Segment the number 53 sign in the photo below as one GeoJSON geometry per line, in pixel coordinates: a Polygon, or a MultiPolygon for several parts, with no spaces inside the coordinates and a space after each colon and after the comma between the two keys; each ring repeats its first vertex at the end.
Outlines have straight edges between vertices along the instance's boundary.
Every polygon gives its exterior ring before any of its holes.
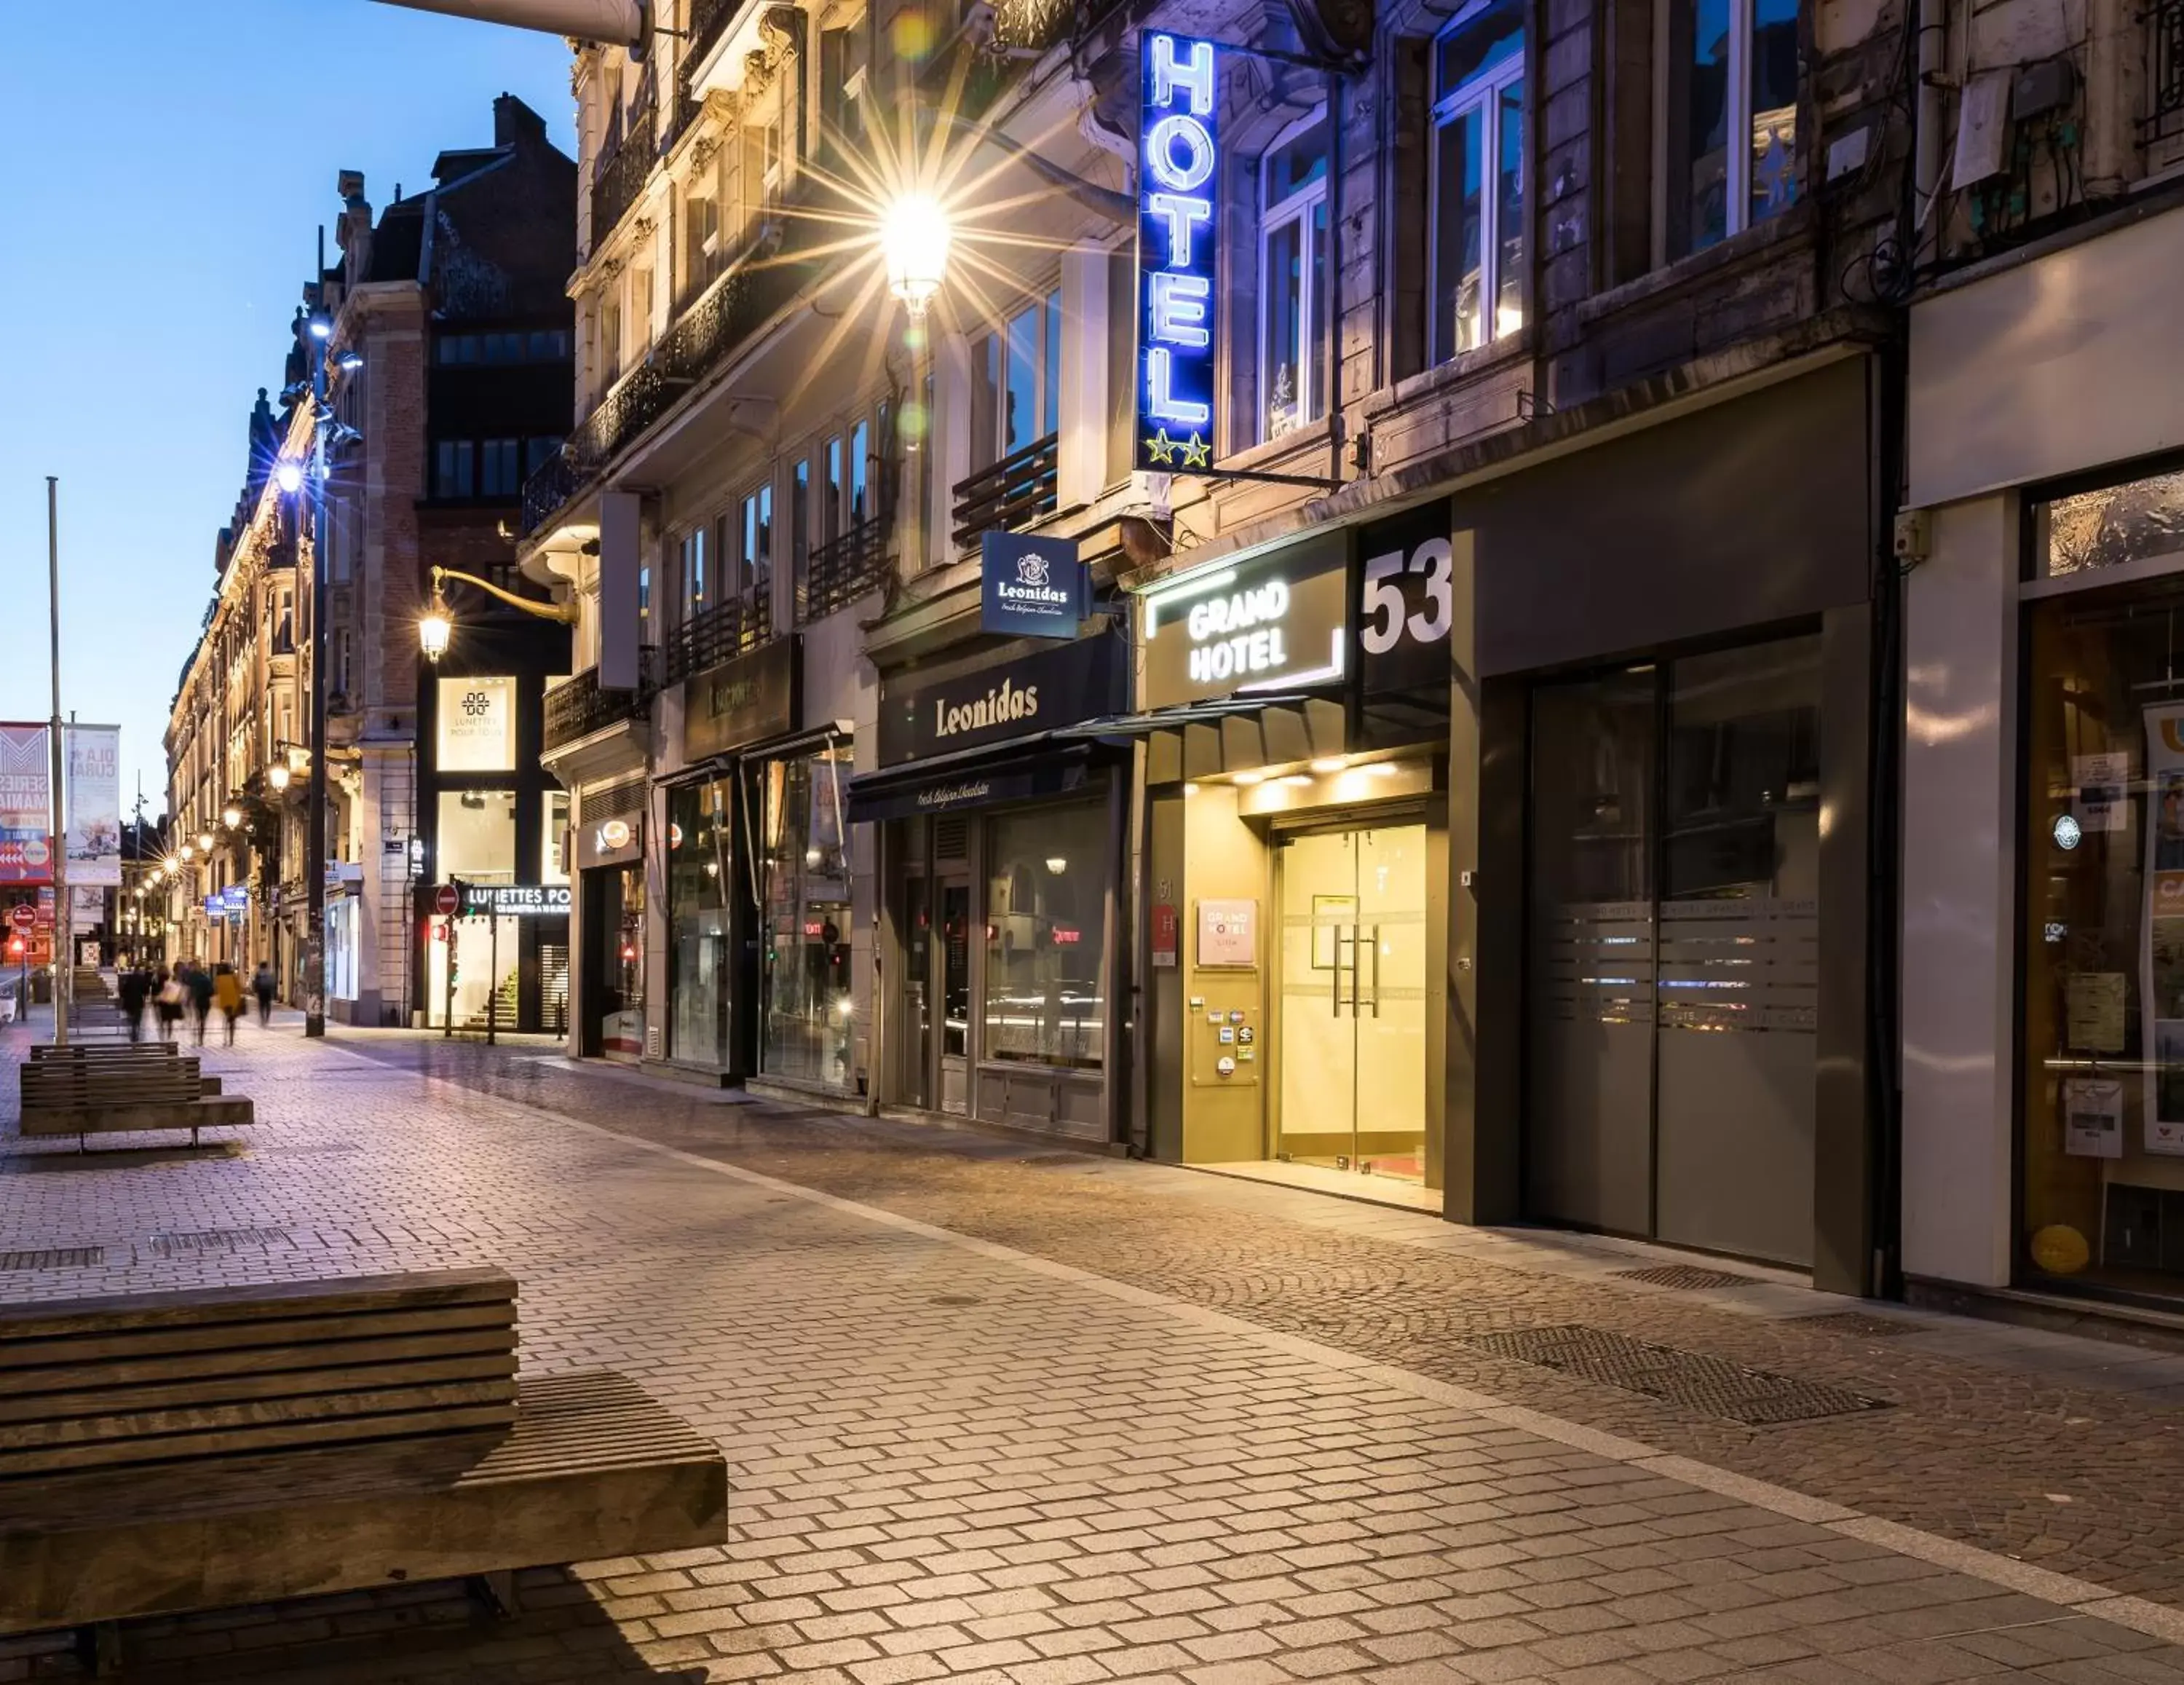
{"type": "Polygon", "coordinates": [[[1445,499],[1360,529],[1353,576],[1357,588],[1354,617],[1363,687],[1368,693],[1446,687],[1451,673],[1450,634],[1453,625],[1455,583],[1451,505],[1445,499]]]}

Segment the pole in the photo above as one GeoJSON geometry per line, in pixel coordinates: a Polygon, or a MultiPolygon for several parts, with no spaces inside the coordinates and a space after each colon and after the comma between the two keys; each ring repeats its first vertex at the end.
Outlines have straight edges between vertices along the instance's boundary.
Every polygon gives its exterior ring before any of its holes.
{"type": "Polygon", "coordinates": [[[495,1045],[497,1037],[498,962],[498,913],[488,912],[489,935],[488,1046],[495,1045]]]}
{"type": "Polygon", "coordinates": [[[61,709],[58,540],[58,477],[47,475],[52,711],[49,728],[55,908],[55,945],[53,996],[56,1045],[67,1045],[69,997],[72,992],[72,934],[66,870],[67,851],[65,781],[66,748],[61,709]]]}
{"type": "Polygon", "coordinates": [[[311,374],[313,441],[309,470],[312,538],[310,769],[306,828],[306,929],[304,968],[305,1037],[320,1039],[325,1035],[326,960],[325,944],[327,786],[327,580],[326,497],[327,401],[326,342],[315,330],[324,324],[324,237],[320,230],[319,267],[314,280],[314,310],[307,326],[311,374]]]}
{"type": "Polygon", "coordinates": [[[451,1039],[455,960],[456,918],[451,913],[444,922],[443,1009],[443,1039],[451,1039]]]}

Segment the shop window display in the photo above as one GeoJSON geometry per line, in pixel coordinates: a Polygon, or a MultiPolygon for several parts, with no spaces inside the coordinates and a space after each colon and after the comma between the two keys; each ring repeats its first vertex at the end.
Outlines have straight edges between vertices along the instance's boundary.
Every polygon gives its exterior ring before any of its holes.
{"type": "Polygon", "coordinates": [[[2031,607],[2025,735],[2025,898],[2020,1269],[2036,1280],[2172,1302],[2184,1292],[2184,582],[2172,578],[2133,590],[2048,598],[2031,607]]]}
{"type": "Polygon", "coordinates": [[[755,773],[762,781],[766,831],[762,884],[765,940],[760,1063],[765,1073],[845,1088],[852,1084],[855,1018],[851,990],[850,863],[845,849],[842,788],[853,771],[853,750],[846,744],[812,756],[766,763],[755,773]]]}
{"type": "Polygon", "coordinates": [[[1106,884],[1103,811],[1096,806],[1081,804],[1007,814],[989,822],[982,1056],[987,1059],[1095,1069],[1101,1064],[1105,1029],[1102,975],[1106,884]]]}
{"type": "Polygon", "coordinates": [[[670,930],[669,1057],[682,1063],[725,1065],[730,963],[729,898],[733,884],[733,785],[724,779],[674,789],[669,795],[667,892],[670,930]]]}

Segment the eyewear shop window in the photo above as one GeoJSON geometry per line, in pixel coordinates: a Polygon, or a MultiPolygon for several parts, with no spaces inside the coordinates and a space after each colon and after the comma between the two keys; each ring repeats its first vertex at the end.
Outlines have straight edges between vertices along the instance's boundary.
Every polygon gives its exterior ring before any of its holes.
{"type": "Polygon", "coordinates": [[[2164,558],[2184,566],[2184,474],[2171,474],[2036,505],[2033,517],[2036,571],[2051,579],[2082,575],[2090,589],[2045,597],[2028,607],[2022,1100],[2022,1262],[2036,1277],[2124,1295],[2184,1297],[2184,573],[2141,585],[2098,589],[2103,569],[2164,558]]]}

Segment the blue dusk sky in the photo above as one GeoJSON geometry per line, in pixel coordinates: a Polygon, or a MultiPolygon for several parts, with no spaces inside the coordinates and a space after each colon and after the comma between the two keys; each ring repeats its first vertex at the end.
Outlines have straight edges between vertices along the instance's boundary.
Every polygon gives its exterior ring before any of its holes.
{"type": "Polygon", "coordinates": [[[492,99],[509,91],[544,115],[556,145],[574,151],[568,52],[562,40],[356,0],[116,0],[106,5],[8,4],[12,37],[0,74],[11,163],[0,184],[0,720],[48,717],[46,475],[60,477],[62,708],[82,721],[120,724],[124,812],[142,784],[148,816],[164,808],[164,730],[174,691],[213,589],[214,534],[231,516],[246,466],[246,421],[259,386],[279,388],[288,324],[315,257],[316,229],[337,215],[337,172],[362,169],[374,208],[426,187],[437,152],[492,143],[492,99]]]}

